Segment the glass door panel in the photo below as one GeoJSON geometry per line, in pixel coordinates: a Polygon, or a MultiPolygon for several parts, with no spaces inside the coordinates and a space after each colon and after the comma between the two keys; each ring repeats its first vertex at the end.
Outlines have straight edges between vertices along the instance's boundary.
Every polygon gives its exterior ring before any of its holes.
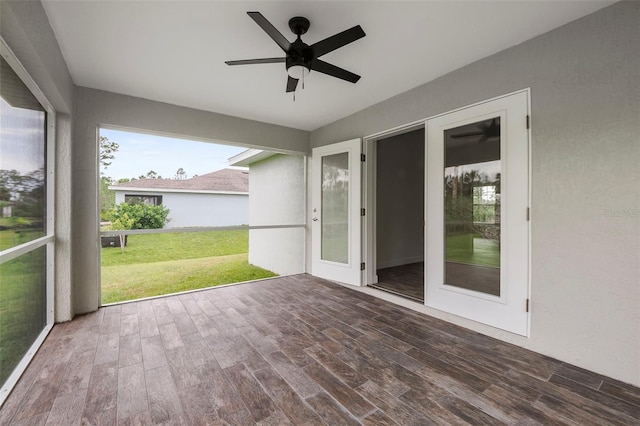
{"type": "Polygon", "coordinates": [[[360,214],[361,202],[361,139],[355,139],[313,149],[311,162],[312,170],[311,179],[312,203],[311,216],[312,252],[311,273],[315,276],[358,286],[362,283],[361,261],[361,218],[360,214]]]}
{"type": "Polygon", "coordinates": [[[53,194],[51,175],[47,167],[51,162],[51,149],[47,140],[48,135],[54,134],[52,109],[39,92],[30,90],[23,81],[28,78],[0,39],[0,126],[2,133],[0,140],[0,407],[51,327],[53,319],[52,297],[53,229],[46,226],[53,223],[53,200],[46,193],[53,194]]]}
{"type": "Polygon", "coordinates": [[[349,174],[348,153],[345,152],[322,157],[321,216],[321,224],[322,228],[321,235],[322,242],[321,259],[345,264],[348,263],[349,237],[349,174]]]}
{"type": "Polygon", "coordinates": [[[500,297],[500,182],[501,172],[500,149],[500,116],[445,130],[444,135],[444,202],[445,284],[500,297]]]}
{"type": "Polygon", "coordinates": [[[427,306],[521,335],[528,335],[528,291],[529,255],[528,251],[529,225],[527,213],[529,205],[528,162],[528,91],[526,90],[432,118],[427,121],[426,192],[426,216],[425,301],[427,306]]]}

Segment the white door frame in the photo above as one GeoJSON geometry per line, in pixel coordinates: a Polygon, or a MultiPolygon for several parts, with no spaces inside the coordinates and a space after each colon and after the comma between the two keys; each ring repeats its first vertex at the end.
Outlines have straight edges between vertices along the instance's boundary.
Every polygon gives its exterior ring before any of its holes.
{"type": "MultiPolygon", "coordinates": [[[[530,87],[509,93],[432,116],[390,129],[372,134],[363,138],[363,150],[367,160],[363,165],[363,205],[366,209],[366,215],[362,234],[363,254],[366,267],[363,281],[364,285],[377,283],[376,264],[376,218],[375,209],[376,175],[375,153],[377,140],[408,132],[422,127],[425,128],[425,145],[427,136],[426,127],[427,121],[452,113],[520,93],[527,93],[527,111],[531,117],[531,104],[530,87]]],[[[529,126],[528,133],[528,170],[527,174],[528,184],[528,205],[531,206],[531,131],[529,126]]],[[[530,256],[531,236],[531,221],[528,225],[529,230],[528,247],[529,259],[526,273],[528,284],[527,300],[531,301],[531,261],[530,256]]],[[[526,333],[522,334],[528,337],[530,333],[531,313],[529,309],[526,333]]],[[[428,200],[425,196],[425,225],[428,200]]],[[[425,283],[425,306],[429,306],[426,294],[426,281],[425,283]]],[[[425,252],[425,268],[426,269],[428,252],[425,252]]],[[[427,174],[425,170],[425,189],[427,174]]],[[[425,270],[425,280],[428,275],[425,270]]]]}
{"type": "Polygon", "coordinates": [[[427,198],[431,200],[426,209],[426,224],[425,301],[427,306],[447,312],[514,333],[527,336],[529,331],[528,301],[529,297],[529,239],[530,229],[527,213],[530,204],[529,193],[529,139],[527,125],[529,91],[522,91],[437,117],[427,121],[427,147],[426,164],[427,198]],[[444,153],[445,141],[443,136],[445,130],[491,118],[496,116],[500,117],[501,136],[500,141],[501,185],[501,212],[500,291],[498,296],[460,288],[445,282],[444,225],[444,153]]]}
{"type": "Polygon", "coordinates": [[[425,120],[420,120],[415,122],[401,126],[376,134],[363,138],[363,152],[365,156],[365,161],[363,164],[363,178],[362,182],[363,192],[363,204],[366,213],[363,228],[362,243],[365,266],[363,286],[378,283],[377,268],[377,217],[376,204],[377,182],[377,141],[384,139],[425,128],[425,120]]]}
{"type": "Polygon", "coordinates": [[[312,150],[311,206],[312,258],[312,272],[314,276],[330,280],[357,286],[363,286],[363,274],[361,270],[362,254],[362,219],[361,215],[362,197],[362,164],[361,160],[362,142],[360,138],[323,146],[312,150]],[[321,157],[340,153],[347,153],[349,169],[348,204],[348,219],[349,223],[348,240],[348,258],[346,263],[341,263],[321,259],[322,241],[321,235],[323,219],[321,215],[322,207],[320,186],[322,182],[321,157]]]}

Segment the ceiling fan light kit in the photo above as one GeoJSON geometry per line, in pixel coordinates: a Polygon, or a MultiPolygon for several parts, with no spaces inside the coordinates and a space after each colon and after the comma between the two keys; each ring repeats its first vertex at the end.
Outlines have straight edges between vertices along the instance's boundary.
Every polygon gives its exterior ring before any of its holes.
{"type": "Polygon", "coordinates": [[[318,59],[319,57],[355,41],[366,35],[360,26],[358,25],[313,44],[309,46],[301,40],[301,36],[307,32],[310,26],[310,21],[304,17],[294,17],[289,20],[289,28],[297,37],[295,41],[291,43],[259,12],[247,12],[247,13],[285,53],[285,57],[227,61],[226,64],[231,65],[263,64],[268,63],[285,63],[288,77],[286,87],[286,93],[293,92],[295,101],[295,91],[300,80],[302,80],[302,88],[304,88],[304,80],[312,70],[353,83],[359,80],[360,76],[336,66],[318,59]]]}

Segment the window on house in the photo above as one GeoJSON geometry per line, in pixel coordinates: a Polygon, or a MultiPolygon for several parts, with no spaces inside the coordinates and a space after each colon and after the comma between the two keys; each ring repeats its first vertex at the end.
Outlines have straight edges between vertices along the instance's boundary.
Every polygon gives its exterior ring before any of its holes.
{"type": "Polygon", "coordinates": [[[498,206],[497,201],[500,195],[496,193],[496,185],[485,185],[483,186],[477,186],[473,188],[473,224],[496,224],[499,217],[497,214],[496,207],[498,206]]]}
{"type": "Polygon", "coordinates": [[[135,195],[125,194],[125,202],[129,204],[142,204],[156,206],[162,205],[162,196],[158,195],[135,195]]]}

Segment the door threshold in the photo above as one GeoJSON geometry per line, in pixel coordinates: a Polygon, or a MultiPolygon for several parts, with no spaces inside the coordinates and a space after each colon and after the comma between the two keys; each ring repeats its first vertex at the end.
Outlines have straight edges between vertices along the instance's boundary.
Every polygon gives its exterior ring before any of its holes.
{"type": "Polygon", "coordinates": [[[424,304],[424,300],[408,295],[403,293],[379,286],[375,284],[368,284],[367,287],[382,291],[401,297],[417,303],[424,304]]]}

